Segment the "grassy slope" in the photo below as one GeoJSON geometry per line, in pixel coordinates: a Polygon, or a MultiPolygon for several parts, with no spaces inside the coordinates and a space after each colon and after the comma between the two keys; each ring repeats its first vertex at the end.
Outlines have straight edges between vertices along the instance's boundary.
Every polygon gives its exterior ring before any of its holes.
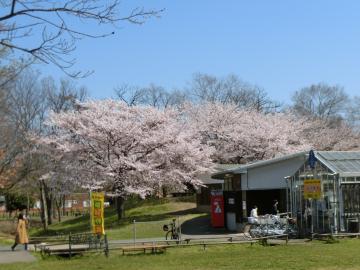
{"type": "Polygon", "coordinates": [[[12,239],[15,237],[11,236],[13,235],[7,234],[0,232],[0,244],[4,245],[8,245],[12,243],[13,243],[14,240],[12,239]]]}
{"type": "Polygon", "coordinates": [[[36,270],[56,270],[65,269],[69,270],[102,269],[112,270],[123,269],[131,270],[140,269],[158,270],[163,269],[171,269],[182,270],[195,269],[199,270],[212,269],[222,270],[225,269],[289,269],[293,270],[302,269],[317,269],[321,270],[344,269],[360,269],[360,257],[358,254],[360,247],[360,239],[352,239],[350,240],[343,240],[335,244],[327,244],[316,242],[309,244],[282,246],[265,247],[258,245],[251,246],[247,244],[243,245],[221,246],[214,246],[208,247],[205,251],[200,247],[173,248],[168,250],[165,254],[155,255],[132,255],[122,256],[117,251],[112,251],[109,258],[105,258],[103,254],[98,254],[88,255],[70,260],[66,259],[57,259],[51,258],[35,263],[27,264],[1,265],[1,270],[13,270],[17,269],[36,270]]]}
{"type": "MultiPolygon", "coordinates": [[[[137,223],[136,228],[137,238],[159,237],[163,237],[162,225],[168,223],[173,217],[180,216],[182,221],[184,221],[205,214],[200,214],[195,211],[195,204],[191,202],[171,201],[146,201],[136,206],[130,206],[126,213],[126,218],[119,223],[118,222],[115,210],[110,208],[106,209],[105,214],[105,229],[109,239],[131,239],[133,236],[133,220],[140,222],[148,222],[146,223],[137,223]]],[[[84,216],[65,221],[51,226],[50,227],[48,233],[38,229],[31,229],[31,236],[48,235],[53,235],[57,233],[64,233],[66,234],[70,232],[75,233],[89,231],[89,215],[84,216]]]]}

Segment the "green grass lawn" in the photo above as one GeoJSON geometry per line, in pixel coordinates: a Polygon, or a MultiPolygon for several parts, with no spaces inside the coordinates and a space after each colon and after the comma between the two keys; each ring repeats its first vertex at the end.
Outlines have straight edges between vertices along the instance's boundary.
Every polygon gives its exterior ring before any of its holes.
{"type": "MultiPolygon", "coordinates": [[[[108,259],[101,253],[93,253],[71,259],[52,257],[42,258],[36,254],[38,261],[34,263],[4,265],[0,265],[0,270],[63,270],[88,270],[96,269],[157,270],[163,269],[190,270],[214,269],[218,270],[229,269],[265,269],[269,270],[276,269],[312,269],[316,270],[349,269],[360,269],[360,239],[348,239],[332,244],[316,241],[304,244],[271,246],[252,245],[248,244],[208,246],[205,251],[202,246],[186,247],[177,247],[168,249],[166,253],[160,254],[138,254],[122,256],[120,250],[111,250],[108,259]]],[[[115,211],[110,208],[106,210],[106,229],[109,239],[127,239],[132,237],[132,220],[148,222],[137,224],[137,237],[155,237],[164,235],[161,229],[162,225],[168,222],[172,217],[181,216],[183,221],[203,215],[194,211],[194,203],[188,202],[165,200],[167,201],[146,201],[129,207],[126,213],[127,217],[118,224],[115,211]]],[[[63,233],[89,231],[89,217],[85,216],[68,220],[61,223],[52,225],[48,233],[63,233]]],[[[32,229],[32,235],[43,235],[43,231],[32,229]]]]}
{"type": "Polygon", "coordinates": [[[107,258],[102,254],[91,254],[71,259],[62,259],[50,258],[33,263],[25,264],[1,265],[1,270],[13,270],[17,269],[36,270],[57,270],[64,269],[68,270],[97,269],[116,270],[120,269],[133,270],[145,269],[154,270],[167,269],[186,270],[195,269],[199,270],[212,269],[216,270],[235,269],[289,269],[293,270],[300,269],[316,269],[320,270],[345,269],[360,269],[360,258],[359,254],[360,246],[360,239],[351,239],[347,240],[342,240],[338,243],[332,244],[326,244],[322,242],[315,241],[309,244],[305,244],[273,246],[265,246],[244,244],[242,245],[232,245],[212,246],[205,249],[204,251],[202,247],[181,247],[169,249],[166,253],[154,255],[150,254],[127,255],[123,256],[117,251],[111,251],[109,258],[107,258]]]}
{"type": "MultiPolygon", "coordinates": [[[[195,203],[179,201],[175,199],[176,200],[152,200],[144,201],[135,205],[130,205],[126,211],[126,217],[118,223],[116,211],[110,207],[105,210],[105,230],[109,239],[132,239],[134,229],[133,224],[133,220],[136,220],[136,234],[137,238],[164,237],[165,234],[162,230],[162,226],[169,223],[172,218],[180,216],[180,220],[183,222],[190,219],[205,215],[204,213],[198,213],[195,209],[195,203]]],[[[29,231],[31,236],[38,236],[62,234],[86,232],[90,230],[90,224],[89,215],[83,216],[67,220],[50,226],[48,231],[46,232],[38,228],[33,228],[29,231]]]]}
{"type": "Polygon", "coordinates": [[[11,235],[3,233],[0,232],[0,244],[4,245],[8,245],[13,243],[14,240],[12,239],[11,235]]]}

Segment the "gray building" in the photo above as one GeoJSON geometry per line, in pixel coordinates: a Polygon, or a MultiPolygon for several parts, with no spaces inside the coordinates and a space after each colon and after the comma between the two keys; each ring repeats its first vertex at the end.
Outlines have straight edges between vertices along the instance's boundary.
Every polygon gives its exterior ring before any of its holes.
{"type": "Polygon", "coordinates": [[[278,199],[280,212],[288,212],[297,218],[299,231],[303,233],[315,232],[315,233],[349,231],[358,231],[360,214],[360,152],[333,152],[319,151],[314,153],[313,164],[309,164],[309,152],[303,152],[238,166],[237,168],[226,170],[213,174],[213,178],[224,180],[223,188],[226,205],[228,201],[235,202],[234,206],[225,205],[225,210],[233,215],[235,223],[244,223],[249,215],[252,205],[257,205],[259,214],[271,213],[272,201],[278,199]]]}

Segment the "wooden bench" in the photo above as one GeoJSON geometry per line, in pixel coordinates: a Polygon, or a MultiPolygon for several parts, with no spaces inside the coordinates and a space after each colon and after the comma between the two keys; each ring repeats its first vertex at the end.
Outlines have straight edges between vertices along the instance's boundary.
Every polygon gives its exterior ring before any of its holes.
{"type": "Polygon", "coordinates": [[[255,241],[250,240],[246,240],[244,241],[222,241],[216,242],[218,241],[210,242],[203,242],[190,244],[187,246],[202,246],[205,251],[206,249],[206,247],[208,246],[225,245],[247,244],[246,243],[253,245],[254,242],[255,244],[255,241]]]}
{"type": "Polygon", "coordinates": [[[87,245],[73,245],[69,250],[69,245],[65,244],[51,244],[40,246],[39,247],[40,251],[41,249],[42,254],[51,255],[67,255],[70,257],[78,254],[82,254],[84,252],[89,250],[89,246],[87,245]]]}
{"type": "Polygon", "coordinates": [[[336,238],[344,238],[348,237],[353,238],[358,238],[360,237],[360,233],[342,233],[332,234],[330,233],[316,234],[315,233],[311,235],[311,239],[315,239],[329,241],[333,240],[336,238]]]}
{"type": "Polygon", "coordinates": [[[286,246],[288,243],[289,239],[287,234],[283,234],[279,235],[273,235],[261,237],[254,238],[254,240],[258,240],[258,242],[262,245],[266,246],[269,245],[269,240],[273,240],[280,239],[285,240],[286,246]]]}
{"type": "Polygon", "coordinates": [[[124,256],[126,252],[136,252],[141,251],[145,254],[147,250],[151,251],[152,254],[155,254],[161,252],[165,252],[168,247],[171,247],[168,245],[145,245],[141,246],[134,246],[122,247],[122,253],[124,256]]]}
{"type": "Polygon", "coordinates": [[[190,238],[186,238],[182,241],[185,241],[187,245],[188,244],[191,242],[189,241],[193,242],[207,240],[217,240],[224,239],[230,242],[236,241],[237,239],[241,239],[248,240],[249,238],[244,235],[245,236],[222,236],[214,237],[210,236],[206,237],[190,238]]]}

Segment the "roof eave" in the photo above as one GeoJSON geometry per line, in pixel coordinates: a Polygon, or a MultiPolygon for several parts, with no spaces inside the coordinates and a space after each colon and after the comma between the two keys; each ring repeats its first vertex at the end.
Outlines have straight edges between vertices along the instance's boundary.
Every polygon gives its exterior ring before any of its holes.
{"type": "Polygon", "coordinates": [[[341,172],[343,173],[339,173],[339,177],[358,177],[360,176],[360,172],[341,172]]]}
{"type": "Polygon", "coordinates": [[[249,171],[247,170],[250,169],[271,164],[283,161],[288,159],[300,157],[304,157],[304,161],[306,158],[306,153],[308,153],[304,151],[302,152],[296,153],[282,156],[275,158],[274,158],[267,160],[258,161],[250,164],[239,166],[239,168],[228,170],[227,170],[211,175],[211,178],[224,179],[226,174],[245,174],[249,171]]]}
{"type": "Polygon", "coordinates": [[[211,175],[211,178],[214,179],[225,179],[225,176],[231,174],[229,175],[239,174],[243,174],[247,173],[247,170],[231,169],[233,170],[228,170],[216,173],[216,174],[211,175]]]}

